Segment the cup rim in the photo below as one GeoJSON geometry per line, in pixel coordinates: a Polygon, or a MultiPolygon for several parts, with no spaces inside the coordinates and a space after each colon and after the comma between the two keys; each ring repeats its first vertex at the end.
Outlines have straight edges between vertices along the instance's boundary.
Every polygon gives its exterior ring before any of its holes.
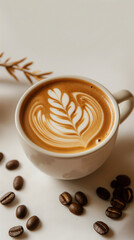
{"type": "Polygon", "coordinates": [[[64,158],[74,158],[87,155],[95,152],[99,150],[107,144],[111,139],[115,133],[119,125],[119,108],[117,103],[115,99],[109,90],[103,86],[103,85],[98,82],[87,77],[80,76],[74,75],[59,75],[61,76],[50,77],[34,84],[26,90],[20,99],[17,105],[15,113],[15,124],[18,132],[22,139],[31,147],[39,152],[44,153],[42,154],[48,155],[53,157],[64,158]],[[115,114],[115,118],[113,126],[110,133],[107,138],[106,138],[98,145],[92,148],[82,152],[74,153],[59,153],[50,151],[43,148],[37,145],[30,140],[25,133],[21,125],[19,116],[20,114],[21,107],[25,99],[28,95],[28,94],[39,86],[43,84],[52,80],[61,79],[63,78],[78,79],[91,83],[92,84],[93,84],[99,88],[108,96],[111,101],[113,105],[115,114]]]}

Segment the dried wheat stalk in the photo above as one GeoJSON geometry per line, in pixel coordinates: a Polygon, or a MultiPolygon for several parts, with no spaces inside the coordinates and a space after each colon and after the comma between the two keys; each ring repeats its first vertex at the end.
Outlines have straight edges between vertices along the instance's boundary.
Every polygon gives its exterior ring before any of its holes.
{"type": "MultiPolygon", "coordinates": [[[[35,80],[40,81],[42,79],[46,78],[46,75],[48,75],[52,73],[53,72],[40,73],[40,71],[31,71],[30,68],[33,63],[34,62],[29,62],[25,63],[23,62],[27,59],[25,58],[21,59],[17,61],[10,62],[10,58],[7,58],[4,62],[0,63],[0,67],[2,67],[6,68],[7,72],[16,80],[18,81],[18,79],[16,75],[15,76],[15,71],[19,71],[23,72],[26,77],[30,82],[31,84],[32,82],[32,78],[37,79],[35,80]],[[24,64],[20,66],[21,63],[22,63],[24,64]]],[[[1,60],[4,54],[4,52],[3,52],[1,53],[0,54],[0,58],[1,60]]]]}

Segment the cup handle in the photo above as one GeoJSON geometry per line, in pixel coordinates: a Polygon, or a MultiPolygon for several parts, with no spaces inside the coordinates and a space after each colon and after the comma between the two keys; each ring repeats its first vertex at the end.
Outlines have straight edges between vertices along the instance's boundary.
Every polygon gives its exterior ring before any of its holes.
{"type": "Polygon", "coordinates": [[[128,116],[132,111],[134,106],[134,97],[132,93],[130,91],[126,90],[121,90],[113,94],[114,97],[118,105],[119,104],[123,102],[125,102],[119,107],[120,113],[120,123],[122,123],[128,116]]]}

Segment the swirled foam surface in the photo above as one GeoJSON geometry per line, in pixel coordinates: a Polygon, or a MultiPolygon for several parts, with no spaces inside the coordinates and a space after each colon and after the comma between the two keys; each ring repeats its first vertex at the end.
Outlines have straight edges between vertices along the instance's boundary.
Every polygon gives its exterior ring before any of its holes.
{"type": "Polygon", "coordinates": [[[74,153],[84,151],[88,149],[92,148],[99,144],[109,135],[113,126],[114,120],[114,110],[111,101],[103,91],[94,85],[84,81],[76,79],[61,79],[57,80],[51,81],[42,85],[28,96],[24,102],[21,109],[20,114],[20,119],[22,127],[25,133],[31,141],[43,148],[50,151],[64,153],[74,153]]]}

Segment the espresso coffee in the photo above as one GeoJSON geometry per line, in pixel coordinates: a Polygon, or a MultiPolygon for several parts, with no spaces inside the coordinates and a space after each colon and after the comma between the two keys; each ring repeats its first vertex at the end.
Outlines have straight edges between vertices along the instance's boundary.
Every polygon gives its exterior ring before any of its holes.
{"type": "Polygon", "coordinates": [[[21,125],[25,133],[30,140],[37,145],[49,151],[60,153],[76,153],[85,151],[94,147],[101,143],[110,133],[113,126],[115,117],[113,105],[107,95],[100,89],[96,86],[83,80],[75,79],[69,79],[65,78],[46,82],[35,89],[26,98],[22,105],[20,113],[20,119],[21,125]]]}

